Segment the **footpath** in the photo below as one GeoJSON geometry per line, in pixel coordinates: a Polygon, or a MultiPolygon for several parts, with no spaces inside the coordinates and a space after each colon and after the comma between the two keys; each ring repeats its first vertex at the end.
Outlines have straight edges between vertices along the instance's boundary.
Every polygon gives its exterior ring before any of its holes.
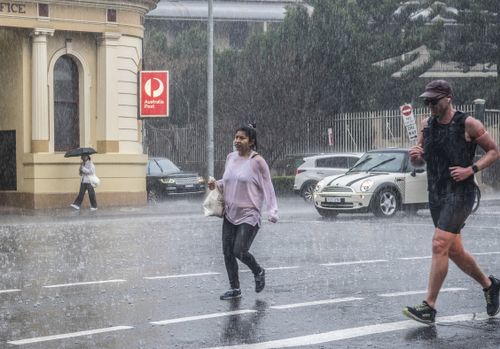
{"type": "MultiPolygon", "coordinates": [[[[93,216],[103,218],[115,217],[148,216],[185,216],[196,212],[195,208],[199,207],[199,214],[203,215],[202,206],[202,197],[178,198],[168,199],[157,204],[152,203],[142,206],[125,206],[99,207],[97,211],[90,211],[88,207],[83,206],[80,210],[76,210],[67,205],[69,207],[48,209],[28,209],[6,206],[0,206],[0,225],[5,224],[14,224],[18,222],[38,221],[43,222],[62,220],[69,218],[88,218],[93,216]]],[[[482,194],[478,214],[485,213],[500,213],[500,191],[496,192],[488,188],[481,188],[482,194]]],[[[286,206],[299,204],[308,205],[297,195],[278,197],[279,201],[286,206]]]]}

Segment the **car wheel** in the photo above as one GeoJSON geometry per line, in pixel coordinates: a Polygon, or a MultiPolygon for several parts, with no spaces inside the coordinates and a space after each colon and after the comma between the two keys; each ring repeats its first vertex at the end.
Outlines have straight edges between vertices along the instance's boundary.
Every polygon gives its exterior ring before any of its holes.
{"type": "Polygon", "coordinates": [[[400,206],[399,198],[397,193],[395,189],[388,187],[383,188],[376,193],[373,199],[372,206],[372,210],[374,214],[378,217],[382,217],[387,218],[394,216],[400,206]]]}
{"type": "Polygon", "coordinates": [[[481,192],[479,187],[476,185],[474,190],[475,194],[475,198],[472,210],[473,213],[477,211],[480,205],[481,196],[481,192]]]}
{"type": "Polygon", "coordinates": [[[317,183],[315,182],[308,182],[302,187],[301,194],[302,198],[306,201],[308,202],[312,202],[313,200],[313,193],[317,183]]]}
{"type": "Polygon", "coordinates": [[[321,216],[327,218],[332,218],[337,216],[338,215],[338,211],[324,209],[316,207],[316,209],[321,216]]]}

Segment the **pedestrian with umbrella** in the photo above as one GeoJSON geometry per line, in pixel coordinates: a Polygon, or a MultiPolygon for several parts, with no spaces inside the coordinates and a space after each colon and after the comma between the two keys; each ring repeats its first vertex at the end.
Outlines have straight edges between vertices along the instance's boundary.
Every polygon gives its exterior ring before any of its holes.
{"type": "Polygon", "coordinates": [[[81,162],[79,170],[79,174],[81,177],[80,186],[80,190],[78,195],[74,202],[70,206],[78,211],[80,208],[86,191],[88,191],[90,203],[90,210],[93,211],[97,210],[96,194],[95,193],[94,187],[91,181],[92,177],[96,177],[95,172],[95,167],[91,159],[90,155],[97,152],[92,148],[78,148],[68,151],[65,155],[65,157],[73,157],[80,156],[82,161],[81,162]]]}

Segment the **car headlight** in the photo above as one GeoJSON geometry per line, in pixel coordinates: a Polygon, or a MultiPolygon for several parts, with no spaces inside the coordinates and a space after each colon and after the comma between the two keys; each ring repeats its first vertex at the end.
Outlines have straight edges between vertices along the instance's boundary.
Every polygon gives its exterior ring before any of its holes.
{"type": "Polygon", "coordinates": [[[319,181],[316,185],[314,191],[317,192],[321,192],[321,190],[325,187],[326,183],[327,182],[322,181],[319,181]]]}
{"type": "Polygon", "coordinates": [[[371,180],[367,180],[361,183],[360,190],[363,192],[365,192],[369,190],[374,184],[375,183],[371,180]]]}
{"type": "Polygon", "coordinates": [[[205,181],[204,177],[200,176],[197,177],[198,184],[204,184],[205,182],[205,181]]]}
{"type": "Polygon", "coordinates": [[[165,184],[176,184],[176,180],[172,178],[163,178],[159,180],[161,181],[161,182],[165,184]]]}

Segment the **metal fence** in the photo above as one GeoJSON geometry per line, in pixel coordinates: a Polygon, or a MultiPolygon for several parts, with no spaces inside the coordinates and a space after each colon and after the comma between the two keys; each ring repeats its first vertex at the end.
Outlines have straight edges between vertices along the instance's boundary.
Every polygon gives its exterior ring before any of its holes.
{"type": "MultiPolygon", "coordinates": [[[[413,145],[409,138],[399,109],[392,110],[339,114],[317,120],[306,120],[298,138],[286,145],[286,150],[279,159],[283,159],[288,154],[324,153],[333,152],[364,152],[368,150],[389,147],[409,147],[413,145]],[[331,128],[333,133],[333,144],[329,146],[328,129],[331,128]]],[[[203,172],[206,167],[206,129],[204,125],[192,126],[181,128],[162,129],[145,123],[145,148],[150,156],[160,156],[167,157],[184,168],[203,172]]],[[[240,126],[239,121],[233,121],[215,128],[215,164],[216,174],[222,170],[226,156],[231,149],[233,135],[231,132],[240,126]]],[[[476,116],[482,120],[489,132],[498,143],[500,143],[500,110],[488,110],[476,116]]],[[[414,108],[414,115],[419,128],[422,118],[429,116],[429,110],[425,108],[414,108]]],[[[473,115],[479,110],[474,104],[457,106],[458,109],[473,115]]],[[[272,144],[273,140],[259,136],[259,144],[272,144]]],[[[274,163],[279,166],[280,160],[274,163]]]]}

